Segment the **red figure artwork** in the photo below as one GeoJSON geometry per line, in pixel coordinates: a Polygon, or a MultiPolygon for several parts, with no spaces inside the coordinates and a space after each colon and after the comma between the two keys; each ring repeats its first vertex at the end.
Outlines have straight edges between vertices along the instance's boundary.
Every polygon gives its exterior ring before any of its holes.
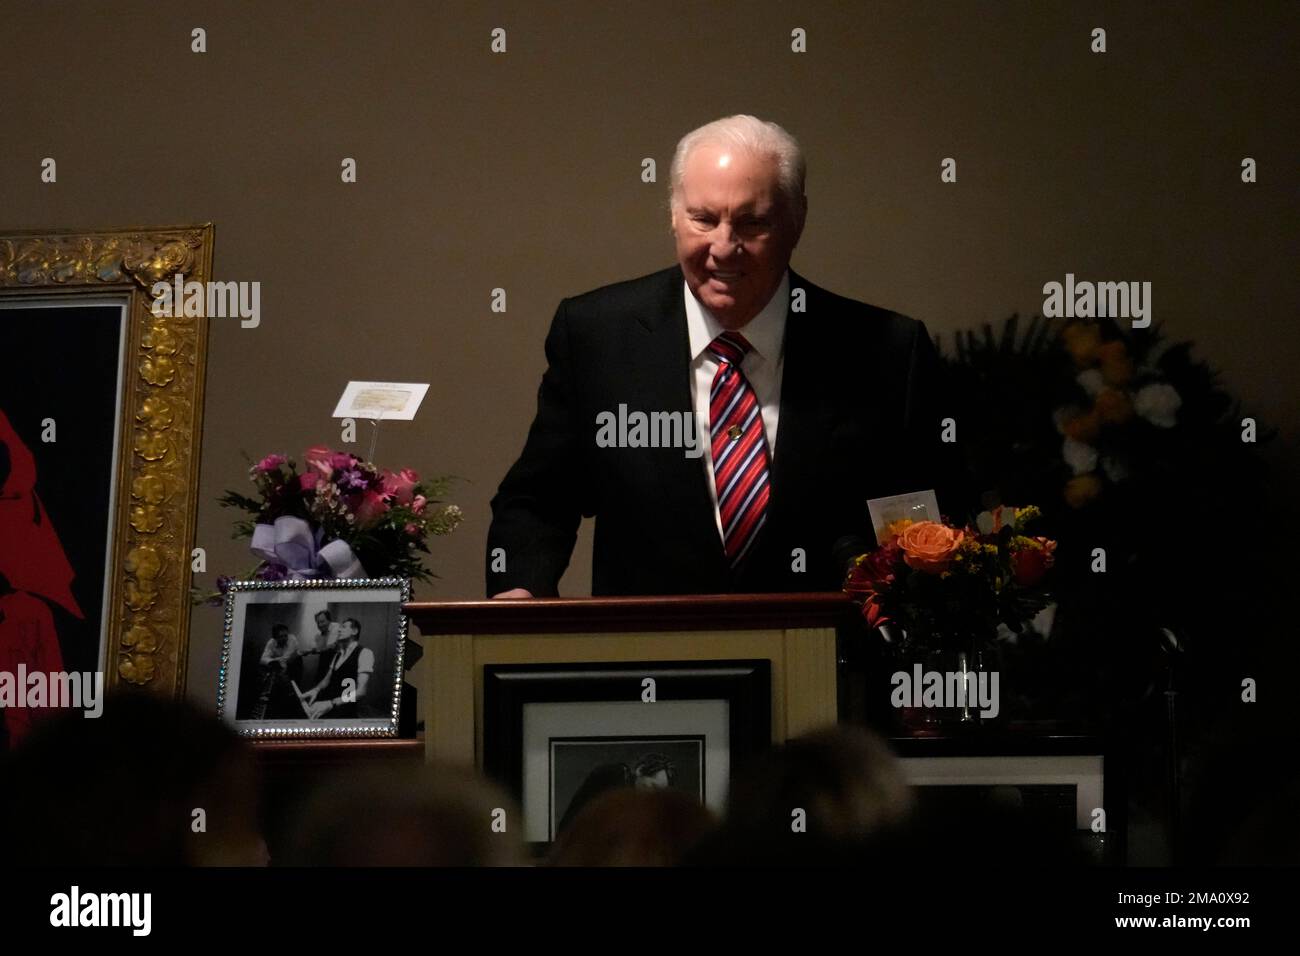
{"type": "MultiPolygon", "coordinates": [[[[63,606],[78,619],[84,616],[70,588],[74,572],[36,490],[36,459],[13,428],[4,411],[0,410],[0,617],[0,672],[17,675],[22,664],[28,673],[41,672],[48,674],[63,670],[63,660],[51,610],[42,598],[63,606]]],[[[32,711],[24,707],[0,709],[0,750],[6,736],[9,748],[19,744],[30,728],[32,711]]]]}

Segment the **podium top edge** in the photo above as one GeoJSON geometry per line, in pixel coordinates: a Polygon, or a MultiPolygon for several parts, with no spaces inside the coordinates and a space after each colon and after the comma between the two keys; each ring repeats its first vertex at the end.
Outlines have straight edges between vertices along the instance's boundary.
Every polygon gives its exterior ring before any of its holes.
{"type": "Polygon", "coordinates": [[[803,592],[797,593],[723,594],[409,602],[402,608],[423,635],[604,631],[731,630],[834,626],[851,618],[857,612],[853,600],[841,592],[803,592]]]}

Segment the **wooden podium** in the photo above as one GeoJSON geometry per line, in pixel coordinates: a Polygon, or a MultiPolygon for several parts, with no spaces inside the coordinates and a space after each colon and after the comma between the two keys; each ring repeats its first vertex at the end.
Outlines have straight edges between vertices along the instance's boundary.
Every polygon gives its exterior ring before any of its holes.
{"type": "Polygon", "coordinates": [[[426,640],[425,679],[420,695],[424,713],[426,758],[483,766],[484,667],[488,665],[750,660],[768,660],[771,674],[771,727],[773,743],[837,721],[836,626],[858,612],[851,600],[841,593],[819,593],[694,595],[688,596],[414,602],[403,607],[426,640]]]}

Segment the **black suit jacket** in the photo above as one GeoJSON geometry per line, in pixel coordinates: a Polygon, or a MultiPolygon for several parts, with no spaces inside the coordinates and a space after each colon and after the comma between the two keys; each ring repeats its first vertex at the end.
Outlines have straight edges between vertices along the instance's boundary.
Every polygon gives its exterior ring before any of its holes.
{"type": "Polygon", "coordinates": [[[966,517],[968,486],[957,446],[940,442],[941,418],[958,414],[946,397],[939,361],[922,322],[830,293],[791,272],[791,290],[805,290],[805,311],[787,313],[781,398],[766,525],[736,573],[727,566],[701,458],[687,458],[681,448],[601,448],[596,445],[597,415],[605,411],[692,411],[690,355],[680,266],[562,300],[546,340],[547,367],[538,392],[538,409],[522,452],[492,500],[493,519],[488,536],[487,594],[522,586],[537,596],[552,596],[569,561],[581,516],[595,517],[592,594],[601,595],[838,590],[846,558],[875,546],[864,501],[869,498],[935,487],[944,514],[966,517]],[[504,550],[505,571],[492,570],[497,548],[504,550]]]}

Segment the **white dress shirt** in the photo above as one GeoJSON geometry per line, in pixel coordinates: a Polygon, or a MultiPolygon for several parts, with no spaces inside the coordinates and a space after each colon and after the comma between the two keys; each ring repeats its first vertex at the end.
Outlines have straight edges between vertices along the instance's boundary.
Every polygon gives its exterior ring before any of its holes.
{"type": "MultiPolygon", "coordinates": [[[[789,273],[787,269],[772,297],[760,312],[738,331],[753,346],[741,363],[741,370],[752,388],[760,406],[769,453],[774,458],[778,425],[783,365],[783,341],[789,303],[789,273]]],[[[719,363],[707,347],[725,330],[705,306],[699,301],[684,281],[683,285],[691,359],[691,392],[704,468],[720,539],[723,535],[713,474],[709,416],[709,398],[719,363]]]]}

